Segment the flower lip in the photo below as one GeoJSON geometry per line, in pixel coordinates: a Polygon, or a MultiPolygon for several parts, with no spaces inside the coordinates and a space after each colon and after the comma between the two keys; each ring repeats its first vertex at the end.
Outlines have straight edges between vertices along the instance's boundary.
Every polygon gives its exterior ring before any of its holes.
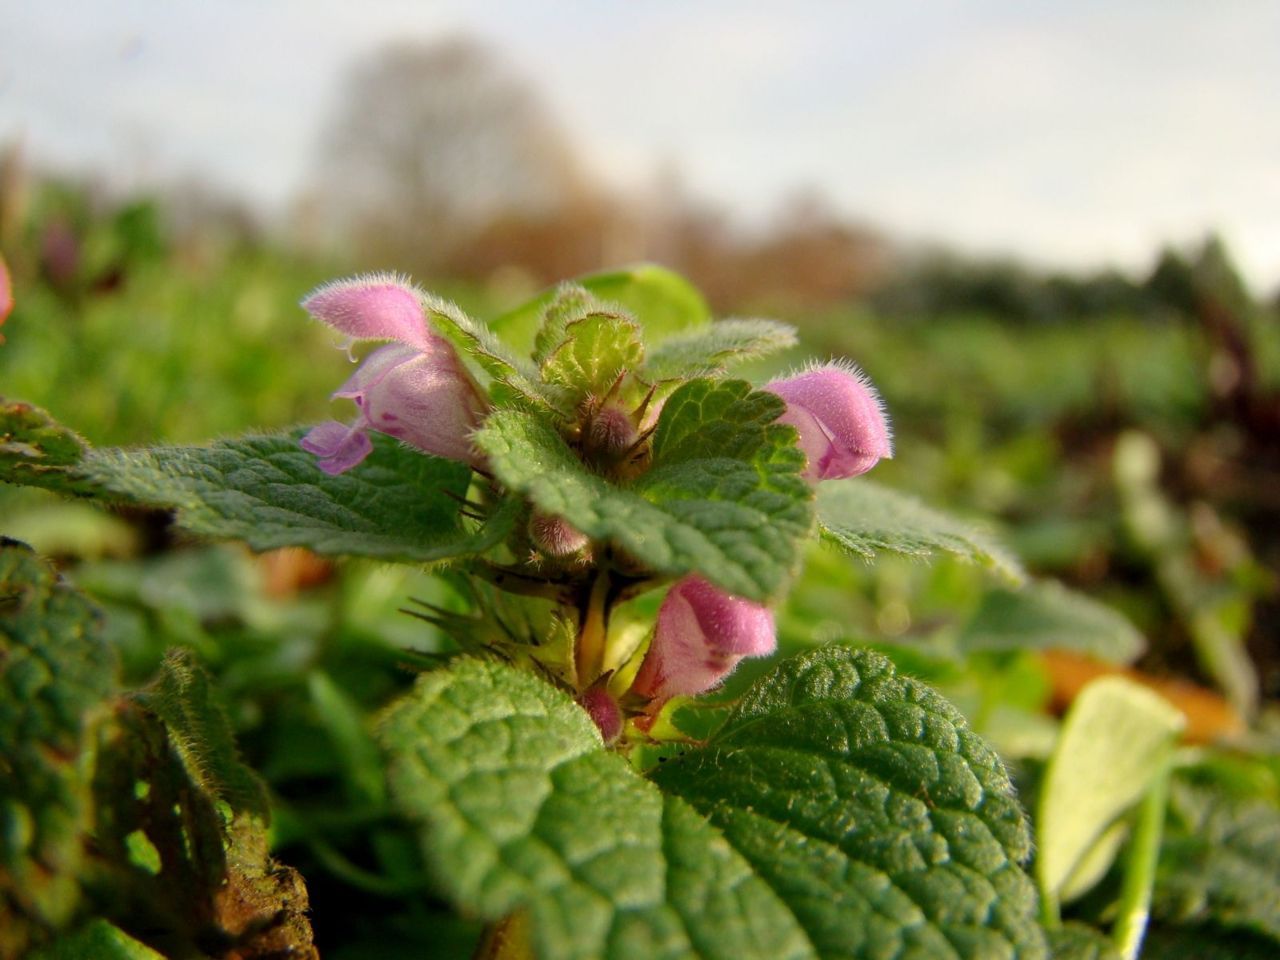
{"type": "Polygon", "coordinates": [[[806,476],[815,481],[857,476],[871,469],[881,458],[892,458],[892,437],[881,399],[865,374],[851,363],[830,363],[811,367],[794,376],[772,381],[763,387],[787,402],[787,409],[777,420],[795,427],[799,435],[799,445],[808,459],[806,476]]]}
{"type": "Polygon", "coordinates": [[[352,468],[364,460],[372,451],[372,443],[359,422],[350,426],[332,420],[316,426],[301,439],[300,445],[304,450],[317,456],[319,468],[331,475],[338,475],[352,468]]]}

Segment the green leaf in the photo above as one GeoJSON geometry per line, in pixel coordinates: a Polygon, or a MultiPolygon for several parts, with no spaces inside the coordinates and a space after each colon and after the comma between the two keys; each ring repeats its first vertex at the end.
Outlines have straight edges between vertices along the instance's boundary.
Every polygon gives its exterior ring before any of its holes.
{"type": "Polygon", "coordinates": [[[1082,923],[1070,922],[1046,931],[1053,960],[1121,960],[1120,955],[1107,937],[1097,930],[1082,923]]]}
{"type": "Polygon", "coordinates": [[[119,701],[95,746],[94,891],[130,932],[140,933],[175,956],[203,956],[209,942],[236,943],[242,956],[287,956],[315,960],[305,887],[298,873],[271,859],[266,829],[267,801],[262,783],[240,762],[228,722],[214,701],[210,681],[186,650],[169,653],[160,677],[147,688],[119,701]]]}
{"type": "Polygon", "coordinates": [[[250,436],[203,446],[98,449],[56,474],[0,476],[4,479],[90,494],[100,498],[177,511],[177,524],[196,534],[244,541],[257,551],[297,545],[327,555],[361,555],[383,559],[428,562],[481,553],[504,539],[514,522],[516,506],[498,508],[484,527],[474,532],[464,526],[455,498],[464,495],[471,477],[466,465],[422,454],[382,435],[372,435],[374,451],[357,469],[332,477],[319,470],[314,457],[298,447],[301,430],[289,435],[250,436]]]}
{"type": "Polygon", "coordinates": [[[132,695],[136,701],[160,718],[166,729],[171,746],[179,756],[188,776],[203,794],[228,806],[233,816],[244,814],[267,822],[270,812],[265,785],[241,760],[230,724],[213,688],[209,675],[199,666],[190,650],[176,649],[167,653],[158,676],[149,686],[132,695]]]}
{"type": "Polygon", "coordinates": [[[992,589],[984,594],[978,610],[958,635],[957,644],[963,653],[1025,649],[1074,651],[1113,663],[1127,664],[1136,659],[1145,649],[1145,640],[1133,625],[1116,610],[1052,581],[1035,581],[1018,590],[992,589]]]}
{"type": "Polygon", "coordinates": [[[925,559],[941,552],[993,568],[1012,581],[1021,581],[1024,575],[1017,560],[971,525],[929,507],[914,498],[891,490],[861,477],[845,480],[826,481],[818,486],[817,505],[819,524],[827,537],[852,554],[870,561],[881,551],[925,559]]]}
{"type": "Polygon", "coordinates": [[[1046,957],[1044,935],[1035,921],[1036,893],[1021,865],[1032,849],[1028,826],[1000,760],[945,700],[919,682],[897,677],[888,659],[871,652],[830,646],[792,659],[748,690],[721,729],[704,745],[650,772],[662,790],[683,797],[724,831],[727,840],[789,907],[821,957],[949,958],[1046,957]]]}
{"type": "Polygon", "coordinates": [[[498,479],[511,490],[527,495],[540,510],[561,516],[592,538],[612,541],[654,572],[676,575],[697,571],[731,593],[760,601],[782,593],[799,561],[800,544],[812,525],[811,490],[801,476],[803,456],[795,447],[793,430],[771,422],[782,410],[782,402],[771,394],[753,391],[742,381],[693,381],[676,390],[663,409],[653,443],[652,468],[629,489],[612,485],[586,468],[555,431],[535,417],[520,411],[496,411],[476,437],[498,479]]]}
{"type": "Polygon", "coordinates": [[[380,808],[385,804],[385,780],[379,752],[367,725],[365,715],[354,698],[322,670],[317,668],[308,673],[307,685],[317,722],[328,735],[332,746],[341,760],[345,774],[345,782],[354,802],[380,808]]]}
{"type": "Polygon", "coordinates": [[[80,461],[87,448],[83,439],[56,421],[44,410],[26,403],[5,401],[0,397],[0,480],[16,483],[60,488],[68,470],[80,461]]]}
{"type": "Polygon", "coordinates": [[[1142,956],[1143,960],[1276,960],[1276,943],[1266,938],[1236,931],[1226,932],[1213,927],[1155,926],[1144,940],[1142,956]]]}
{"type": "Polygon", "coordinates": [[[73,933],[59,937],[33,955],[30,960],[166,960],[163,956],[125,933],[104,919],[95,919],[73,933]]]}
{"type": "Polygon", "coordinates": [[[1037,820],[1038,834],[1037,875],[1043,895],[1056,898],[1105,831],[1144,794],[1153,777],[1163,768],[1173,743],[1184,722],[1180,712],[1157,694],[1127,679],[1112,676],[1093,681],[1078,696],[1066,718],[1058,742],[1048,764],[1041,793],[1037,820]]]}
{"type": "MultiPolygon", "coordinates": [[[[710,311],[703,297],[688,281],[671,271],[653,264],[641,264],[629,268],[592,274],[578,279],[574,283],[605,305],[616,305],[638,321],[644,332],[643,340],[649,348],[669,336],[686,329],[705,325],[711,321],[710,311]]],[[[548,308],[562,292],[563,285],[546,291],[495,320],[494,325],[507,343],[517,350],[530,350],[548,308]]]]}
{"type": "Polygon", "coordinates": [[[584,315],[565,324],[563,340],[551,352],[541,366],[544,380],[564,388],[574,406],[588,395],[602,396],[613,384],[621,372],[637,370],[643,359],[644,353],[639,327],[632,321],[621,315],[597,312],[584,315]]]}
{"type": "Polygon", "coordinates": [[[788,910],[714,829],[678,798],[664,797],[617,755],[605,752],[591,719],[564,694],[532,675],[495,662],[464,660],[421,677],[413,692],[387,710],[380,727],[393,799],[420,832],[423,851],[441,892],[462,910],[492,921],[524,908],[530,913],[535,954],[543,960],[612,960],[806,958],[815,956],[788,910]]]}
{"type": "Polygon", "coordinates": [[[98,612],[85,598],[62,582],[28,547],[0,538],[0,742],[4,748],[0,767],[0,956],[19,954],[32,925],[58,927],[70,919],[79,902],[78,874],[83,860],[84,836],[91,826],[89,746],[116,684],[117,666],[115,655],[102,639],[98,612]]]}
{"type": "Polygon", "coordinates": [[[525,406],[537,409],[555,409],[560,398],[554,387],[541,383],[533,364],[510,349],[483,323],[471,318],[453,303],[428,294],[419,294],[432,326],[467,356],[474,360],[494,381],[489,390],[491,400],[496,404],[525,406]]]}
{"type": "Polygon", "coordinates": [[[1152,914],[1167,923],[1204,924],[1265,936],[1280,945],[1280,811],[1273,804],[1262,801],[1234,799],[1216,790],[1196,786],[1174,779],[1166,823],[1166,837],[1160,855],[1152,914]]]}
{"type": "Polygon", "coordinates": [[[569,323],[595,312],[606,312],[603,304],[584,288],[570,281],[555,288],[541,313],[541,322],[534,341],[533,356],[534,363],[540,366],[565,340],[565,329],[569,323]]]}
{"type": "Polygon", "coordinates": [[[756,359],[795,345],[797,341],[794,328],[787,324],[765,319],[725,319],[702,328],[678,334],[667,339],[651,352],[645,368],[646,376],[652,380],[701,376],[722,373],[733,363],[756,359]]]}

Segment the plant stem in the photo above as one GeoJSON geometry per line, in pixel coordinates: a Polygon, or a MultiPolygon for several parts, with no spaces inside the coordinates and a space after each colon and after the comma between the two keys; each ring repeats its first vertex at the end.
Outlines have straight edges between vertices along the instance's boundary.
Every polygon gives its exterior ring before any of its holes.
{"type": "Polygon", "coordinates": [[[1148,921],[1167,803],[1171,764],[1170,749],[1139,805],[1125,863],[1118,917],[1112,931],[1112,938],[1124,960],[1136,960],[1140,952],[1148,921]]]}
{"type": "Polygon", "coordinates": [[[599,677],[603,667],[607,634],[607,609],[610,587],[607,571],[601,570],[593,581],[587,603],[580,620],[580,628],[575,650],[575,662],[578,684],[583,690],[599,677]]]}
{"type": "Polygon", "coordinates": [[[533,960],[534,956],[530,935],[530,923],[527,911],[518,911],[489,926],[486,930],[471,960],[533,960]]]}

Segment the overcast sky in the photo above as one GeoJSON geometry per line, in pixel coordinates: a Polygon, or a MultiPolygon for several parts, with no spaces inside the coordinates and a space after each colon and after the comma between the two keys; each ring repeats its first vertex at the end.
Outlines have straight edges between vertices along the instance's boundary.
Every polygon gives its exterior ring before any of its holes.
{"type": "Polygon", "coordinates": [[[391,0],[0,0],[0,142],[22,136],[33,159],[100,173],[122,186],[194,172],[242,194],[269,211],[282,211],[313,168],[319,133],[345,69],[389,41],[467,33],[492,43],[534,84],[602,179],[624,188],[646,183],[660,166],[674,164],[692,191],[723,205],[741,221],[758,222],[798,187],[816,187],[842,210],[903,237],[939,239],[980,253],[1016,253],[1050,265],[1146,267],[1161,241],[1191,242],[1209,228],[1221,230],[1256,288],[1280,286],[1280,3],[1163,0],[1116,2],[885,2],[694,0],[515,2],[391,0]]]}

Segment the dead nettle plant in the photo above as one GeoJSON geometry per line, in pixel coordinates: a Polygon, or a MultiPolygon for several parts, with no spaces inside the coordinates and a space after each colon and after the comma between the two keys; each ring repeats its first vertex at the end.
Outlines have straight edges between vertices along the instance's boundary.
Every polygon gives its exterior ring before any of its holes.
{"type": "MultiPolygon", "coordinates": [[[[757,386],[729,375],[733,366],[794,345],[791,327],[757,318],[712,321],[700,296],[679,277],[650,265],[566,283],[487,325],[394,275],[335,281],[303,300],[306,310],[353,346],[379,342],[334,394],[355,415],[311,428],[185,447],[93,449],[36,407],[4,404],[3,479],[100,499],[173,509],[177,523],[196,535],[243,540],[257,550],[299,545],[320,553],[431,565],[453,590],[440,602],[406,600],[406,609],[445,634],[449,651],[374,722],[394,810],[416,833],[439,896],[491,925],[482,956],[564,958],[1048,957],[1028,860],[1031,833],[1001,762],[949,703],[872,652],[830,644],[782,661],[731,700],[718,691],[741,661],[776,652],[775,613],[815,539],[862,562],[883,552],[960,554],[1018,577],[1017,564],[966,526],[860,476],[893,452],[885,408],[868,379],[848,361],[812,365],[757,386]]],[[[223,850],[253,848],[256,876],[273,876],[260,829],[267,813],[259,791],[218,787],[221,751],[201,746],[203,733],[226,725],[190,724],[185,690],[206,694],[193,664],[178,657],[155,693],[128,701],[160,732],[191,762],[166,773],[224,797],[201,823],[223,850]]],[[[86,885],[72,878],[56,898],[9,892],[8,913],[49,931],[67,923],[86,885]]],[[[37,750],[25,758],[27,781],[90,776],[37,750]]],[[[5,854],[18,864],[40,859],[66,821],[5,854]]],[[[79,725],[75,734],[127,743],[118,717],[79,725]]],[[[94,801],[68,787],[68,822],[81,823],[94,801]]],[[[117,746],[127,764],[149,769],[137,749],[117,746]]],[[[215,871],[205,883],[213,894],[229,880],[215,871]]],[[[131,806],[119,829],[145,821],[131,806]]],[[[87,677],[83,698],[106,697],[87,677]]],[[[256,880],[258,897],[281,897],[256,880]]]]}

